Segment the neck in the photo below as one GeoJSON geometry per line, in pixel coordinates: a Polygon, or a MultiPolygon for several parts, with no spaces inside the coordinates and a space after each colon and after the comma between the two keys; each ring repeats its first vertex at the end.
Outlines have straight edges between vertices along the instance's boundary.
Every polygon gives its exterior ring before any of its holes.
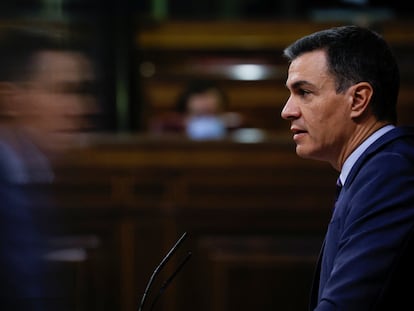
{"type": "Polygon", "coordinates": [[[391,123],[387,122],[388,121],[383,121],[373,120],[373,121],[363,125],[357,124],[356,129],[343,150],[342,154],[339,156],[335,165],[333,165],[336,170],[341,171],[343,165],[346,160],[355,149],[359,146],[370,136],[379,129],[391,123]]]}

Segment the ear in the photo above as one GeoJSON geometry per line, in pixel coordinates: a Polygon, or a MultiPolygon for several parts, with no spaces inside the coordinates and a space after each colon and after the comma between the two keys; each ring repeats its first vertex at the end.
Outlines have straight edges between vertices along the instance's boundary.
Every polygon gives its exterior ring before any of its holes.
{"type": "Polygon", "coordinates": [[[371,100],[373,93],[373,89],[371,85],[367,82],[361,82],[354,85],[350,88],[352,98],[351,111],[351,118],[357,118],[364,114],[365,112],[369,110],[369,104],[371,100]]]}
{"type": "Polygon", "coordinates": [[[16,94],[16,85],[12,83],[0,81],[0,114],[2,118],[6,117],[7,118],[13,117],[17,115],[16,104],[15,96],[16,94]]]}

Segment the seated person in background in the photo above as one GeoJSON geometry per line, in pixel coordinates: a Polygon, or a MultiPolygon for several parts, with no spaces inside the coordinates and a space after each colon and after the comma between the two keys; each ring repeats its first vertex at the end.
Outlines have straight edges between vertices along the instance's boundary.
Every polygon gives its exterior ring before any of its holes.
{"type": "Polygon", "coordinates": [[[174,112],[156,118],[150,122],[150,131],[156,133],[176,133],[185,134],[191,138],[200,139],[206,138],[207,139],[224,137],[230,131],[245,126],[245,122],[240,114],[233,112],[228,112],[228,97],[215,81],[208,80],[196,80],[189,83],[179,96],[176,103],[174,112]]]}

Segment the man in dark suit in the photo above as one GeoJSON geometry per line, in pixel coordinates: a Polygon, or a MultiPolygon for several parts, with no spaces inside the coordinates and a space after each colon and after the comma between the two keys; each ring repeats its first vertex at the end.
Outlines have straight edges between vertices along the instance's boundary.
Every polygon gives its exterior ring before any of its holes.
{"type": "Polygon", "coordinates": [[[379,34],[368,29],[356,26],[345,26],[320,31],[300,39],[285,49],[284,54],[290,61],[286,85],[291,93],[281,113],[282,118],[290,121],[297,154],[301,157],[329,162],[340,173],[339,178],[342,188],[335,204],[315,274],[309,310],[325,311],[332,310],[360,311],[365,310],[414,310],[412,292],[413,263],[414,189],[414,129],[397,126],[397,99],[399,91],[399,68],[390,48],[379,34]],[[404,279],[412,282],[404,285],[404,279]]]}
{"type": "Polygon", "coordinates": [[[41,208],[50,205],[51,198],[47,192],[28,188],[34,185],[48,184],[54,181],[53,161],[77,139],[79,133],[93,126],[90,117],[99,114],[94,94],[90,92],[90,87],[95,81],[94,72],[91,61],[83,51],[73,48],[64,41],[65,37],[56,36],[46,31],[37,31],[22,27],[3,28],[0,33],[0,275],[0,311],[59,310],[73,310],[74,302],[66,290],[66,283],[55,274],[54,263],[48,259],[53,250],[48,245],[49,231],[47,225],[53,223],[55,214],[50,212],[45,216],[36,212],[41,208]]]}

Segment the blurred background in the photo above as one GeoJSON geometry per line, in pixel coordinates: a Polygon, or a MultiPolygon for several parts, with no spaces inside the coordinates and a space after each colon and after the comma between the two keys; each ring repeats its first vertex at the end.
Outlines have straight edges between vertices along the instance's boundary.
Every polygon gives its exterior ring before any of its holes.
{"type": "Polygon", "coordinates": [[[48,258],[59,271],[55,276],[65,289],[68,310],[136,310],[152,271],[183,232],[188,232],[188,238],[157,278],[144,309],[148,311],[163,281],[173,273],[184,253],[191,249],[193,256],[156,304],[153,310],[190,310],[211,311],[275,310],[294,311],[305,310],[314,266],[329,218],[337,173],[326,164],[297,158],[289,133],[289,125],[280,118],[280,112],[288,95],[285,85],[287,65],[282,56],[283,48],[301,36],[328,27],[347,24],[367,25],[382,34],[394,50],[401,67],[400,124],[414,124],[414,13],[407,1],[338,0],[334,1],[274,0],[15,0],[0,2],[0,33],[11,26],[40,29],[70,37],[87,49],[95,69],[94,94],[98,107],[91,117],[94,125],[78,135],[75,143],[52,161],[55,178],[52,183],[33,182],[25,186],[31,193],[54,198],[37,204],[35,212],[47,225],[52,251],[48,258]]]}
{"type": "Polygon", "coordinates": [[[404,1],[343,0],[329,1],[261,1],[243,0],[239,1],[135,0],[105,1],[89,0],[20,0],[16,1],[2,1],[0,14],[3,21],[31,23],[33,28],[40,24],[48,24],[50,28],[63,27],[85,40],[95,52],[95,57],[101,67],[103,87],[100,91],[104,121],[102,125],[105,130],[120,132],[146,132],[153,117],[173,109],[176,97],[191,79],[213,79],[218,81],[228,94],[230,100],[228,109],[249,116],[251,126],[273,130],[287,127],[280,124],[279,111],[287,94],[281,87],[285,77],[286,65],[280,54],[283,47],[300,36],[326,26],[349,23],[367,25],[383,33],[394,47],[402,66],[403,82],[410,83],[412,34],[410,24],[413,12],[404,1]]]}

